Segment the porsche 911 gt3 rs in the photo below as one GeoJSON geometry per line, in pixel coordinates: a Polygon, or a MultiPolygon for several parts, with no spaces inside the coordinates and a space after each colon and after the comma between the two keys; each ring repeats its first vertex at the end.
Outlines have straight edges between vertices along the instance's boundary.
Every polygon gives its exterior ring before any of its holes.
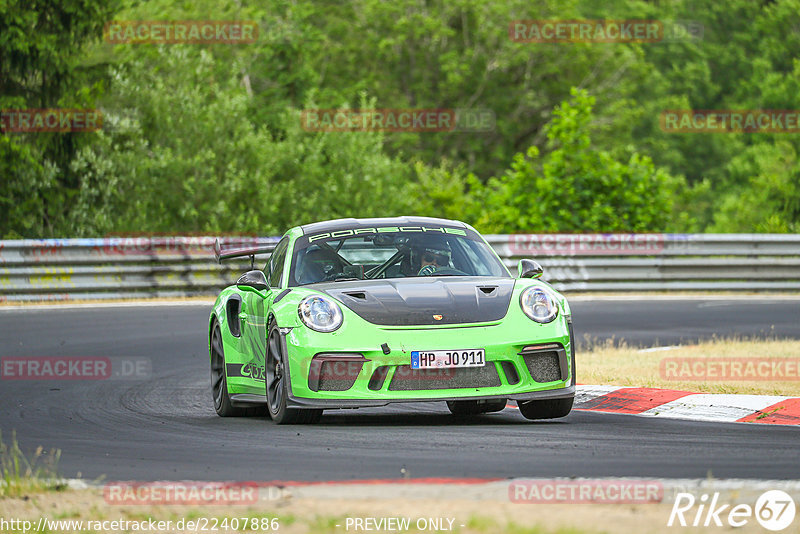
{"type": "Polygon", "coordinates": [[[220,416],[237,416],[267,412],[276,424],[318,422],[323,410],[380,406],[396,402],[444,401],[454,415],[472,415],[502,410],[509,400],[515,400],[523,416],[530,419],[559,418],[570,413],[575,393],[575,364],[571,314],[566,299],[540,278],[543,269],[533,260],[520,260],[515,278],[482,236],[469,225],[456,221],[419,217],[340,219],[291,228],[272,249],[256,247],[228,249],[215,245],[217,261],[272,252],[264,267],[247,272],[219,294],[209,318],[209,347],[214,408],[220,416]]]}

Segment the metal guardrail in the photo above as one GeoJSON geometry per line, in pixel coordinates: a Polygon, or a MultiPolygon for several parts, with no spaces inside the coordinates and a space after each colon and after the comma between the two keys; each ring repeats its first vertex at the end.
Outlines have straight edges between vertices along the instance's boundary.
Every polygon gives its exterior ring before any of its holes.
{"type": "MultiPolygon", "coordinates": [[[[524,235],[491,235],[486,238],[514,273],[519,258],[534,258],[546,269],[544,277],[560,290],[575,291],[766,290],[800,290],[800,235],[790,234],[528,234],[524,235]]],[[[213,249],[214,237],[171,237],[27,240],[0,241],[0,301],[102,299],[212,295],[231,283],[249,267],[249,260],[227,262],[219,266],[214,260],[213,249]]],[[[277,237],[225,237],[223,244],[276,245],[277,237]]],[[[256,263],[263,266],[267,258],[259,258],[256,263]]]]}
{"type": "Polygon", "coordinates": [[[525,257],[535,258],[544,268],[544,278],[561,291],[625,291],[726,290],[770,291],[800,290],[800,235],[795,234],[530,234],[526,235],[491,235],[486,238],[509,267],[514,267],[519,259],[525,257]]]}
{"type": "MultiPolygon", "coordinates": [[[[158,237],[26,240],[0,241],[0,301],[106,299],[149,297],[172,297],[212,295],[231,283],[243,272],[249,269],[249,259],[216,264],[213,248],[216,237],[201,236],[197,237],[158,237]]],[[[232,245],[276,245],[278,237],[224,237],[221,242],[232,245]]],[[[267,259],[257,258],[257,262],[262,268],[267,259]]]]}

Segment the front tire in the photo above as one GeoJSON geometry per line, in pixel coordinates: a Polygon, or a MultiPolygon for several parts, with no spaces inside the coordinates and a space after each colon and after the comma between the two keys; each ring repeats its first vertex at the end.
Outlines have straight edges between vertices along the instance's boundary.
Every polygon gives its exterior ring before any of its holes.
{"type": "Polygon", "coordinates": [[[309,424],[319,422],[323,411],[319,409],[306,409],[288,408],[288,383],[289,377],[286,368],[287,362],[282,345],[280,331],[274,319],[269,322],[267,350],[265,365],[265,390],[269,414],[276,424],[309,424]]]}
{"type": "Polygon", "coordinates": [[[518,403],[521,414],[527,419],[533,420],[561,418],[569,414],[573,405],[574,397],[560,399],[551,399],[523,402],[518,403]]]}

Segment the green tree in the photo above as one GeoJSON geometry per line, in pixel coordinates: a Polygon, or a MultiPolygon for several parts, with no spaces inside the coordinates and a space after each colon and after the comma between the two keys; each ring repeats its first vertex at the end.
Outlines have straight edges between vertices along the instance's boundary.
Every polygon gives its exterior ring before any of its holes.
{"type": "Polygon", "coordinates": [[[118,232],[244,232],[270,235],[300,223],[354,215],[373,216],[406,212],[414,208],[413,198],[406,192],[411,173],[407,166],[383,153],[383,136],[377,132],[337,133],[309,132],[302,130],[299,110],[289,108],[266,124],[254,121],[250,112],[252,99],[242,82],[241,65],[235,61],[222,63],[207,50],[196,51],[186,47],[160,47],[158,68],[154,69],[152,60],[136,59],[113,71],[114,97],[104,103],[108,129],[99,135],[99,142],[82,150],[72,167],[82,178],[81,192],[76,204],[75,232],[91,235],[118,232]]]}
{"type": "Polygon", "coordinates": [[[546,128],[549,151],[542,158],[537,147],[530,147],[527,152],[515,155],[510,169],[500,178],[492,179],[487,186],[474,192],[477,197],[486,199],[484,207],[476,221],[482,230],[495,233],[577,231],[655,231],[665,229],[672,206],[673,194],[680,181],[663,170],[656,169],[649,157],[633,153],[624,161],[616,160],[610,152],[594,149],[589,132],[595,100],[584,90],[572,89],[570,98],[555,109],[553,118],[546,128]]]}
{"type": "Polygon", "coordinates": [[[732,177],[732,181],[742,184],[723,195],[718,203],[714,221],[709,230],[713,232],[773,232],[777,233],[800,232],[800,164],[795,147],[789,140],[772,144],[759,144],[751,146],[728,165],[727,170],[732,177]]]}
{"type": "MultiPolygon", "coordinates": [[[[98,37],[114,8],[110,0],[73,0],[61,2],[11,0],[0,2],[0,110],[11,109],[67,107],[92,107],[96,97],[102,90],[103,67],[80,68],[80,54],[85,44],[98,37]]],[[[94,137],[90,133],[20,133],[0,132],[0,237],[34,237],[56,235],[66,230],[65,223],[69,218],[73,199],[78,189],[78,177],[70,171],[69,165],[78,149],[94,137]]]]}
{"type": "Polygon", "coordinates": [[[800,0],[769,1],[649,0],[486,1],[385,2],[378,0],[292,2],[285,0],[148,0],[66,0],[61,3],[0,1],[0,107],[93,107],[101,101],[109,126],[99,134],[0,134],[0,236],[86,235],[112,231],[242,230],[246,224],[269,229],[308,219],[309,213],[349,216],[398,211],[457,217],[492,229],[532,227],[593,232],[600,229],[754,231],[796,228],[794,154],[800,153],[800,137],[783,134],[677,134],[661,131],[659,115],[665,109],[800,109],[800,0]],[[479,134],[466,132],[361,134],[303,132],[296,117],[303,107],[361,107],[366,93],[376,108],[486,108],[496,113],[496,128],[479,134]],[[673,20],[702,24],[702,35],[653,43],[517,43],[508,37],[509,22],[516,19],[660,19],[671,32],[673,20]],[[261,31],[256,43],[243,45],[113,45],[96,42],[104,21],[109,20],[257,20],[261,31]],[[219,203],[220,183],[241,195],[254,189],[280,199],[285,209],[246,205],[237,212],[219,203]],[[591,118],[565,116],[570,87],[580,87],[592,95],[591,118]],[[546,188],[534,200],[526,187],[546,188]],[[753,217],[735,217],[736,210],[752,211],[753,217]]]}

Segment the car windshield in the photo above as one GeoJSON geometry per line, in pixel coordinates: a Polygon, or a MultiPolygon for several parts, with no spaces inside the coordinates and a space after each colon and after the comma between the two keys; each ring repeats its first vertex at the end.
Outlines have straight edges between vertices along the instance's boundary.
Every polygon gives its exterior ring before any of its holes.
{"type": "Polygon", "coordinates": [[[340,280],[397,278],[424,276],[479,276],[510,277],[509,272],[478,234],[471,230],[454,228],[442,228],[412,227],[408,229],[400,228],[361,228],[303,236],[296,241],[292,260],[289,284],[293,286],[340,280]]]}

